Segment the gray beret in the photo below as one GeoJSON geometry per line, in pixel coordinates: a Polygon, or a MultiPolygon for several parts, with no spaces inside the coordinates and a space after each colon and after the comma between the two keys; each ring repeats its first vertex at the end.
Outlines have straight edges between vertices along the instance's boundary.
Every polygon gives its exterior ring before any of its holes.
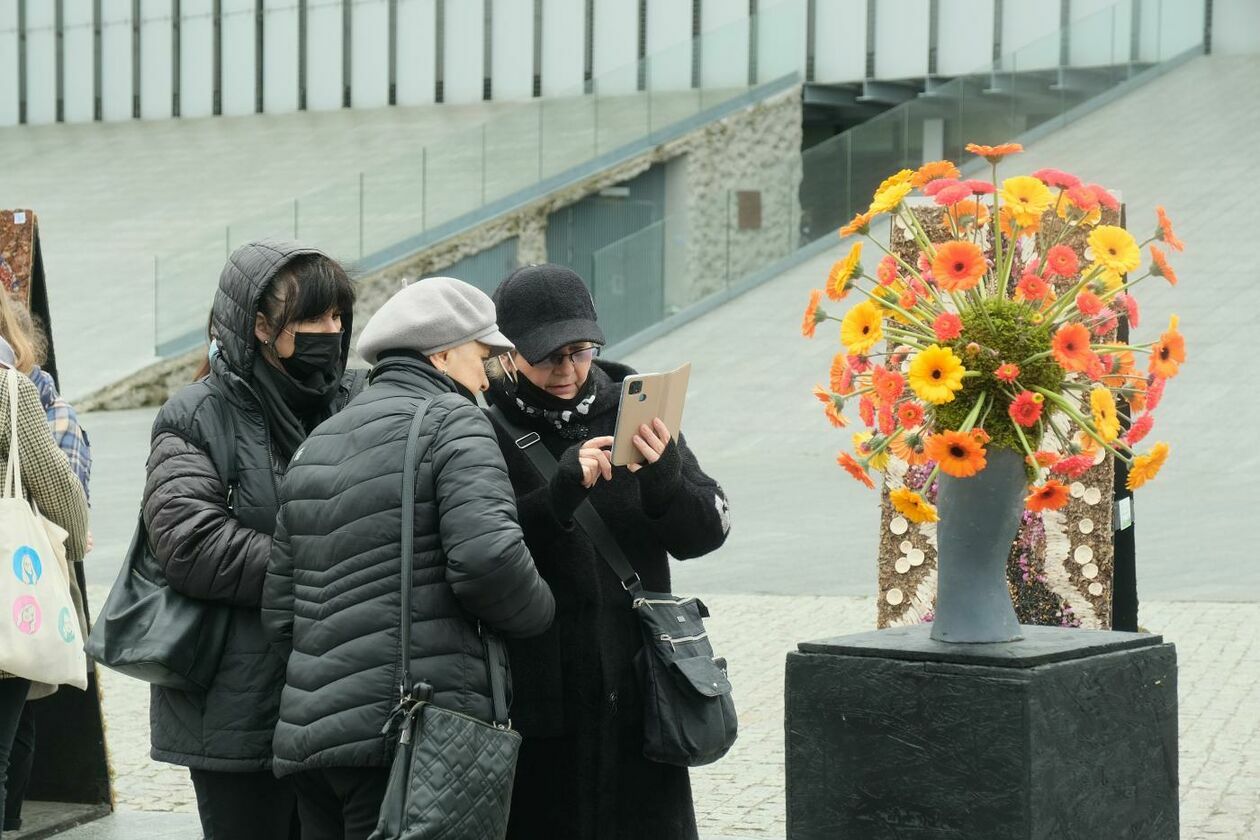
{"type": "Polygon", "coordinates": [[[514,346],[498,329],[494,305],[489,296],[467,283],[450,277],[431,277],[412,283],[393,295],[369,320],[363,329],[357,344],[358,353],[368,364],[375,364],[381,353],[390,350],[412,350],[428,356],[473,341],[479,341],[498,353],[510,352],[514,346]]]}

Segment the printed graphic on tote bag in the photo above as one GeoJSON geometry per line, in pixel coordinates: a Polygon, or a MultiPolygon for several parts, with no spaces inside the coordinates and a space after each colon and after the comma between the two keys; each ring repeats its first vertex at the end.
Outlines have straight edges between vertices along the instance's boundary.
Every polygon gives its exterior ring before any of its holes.
{"type": "Polygon", "coordinates": [[[42,623],[41,611],[38,603],[34,597],[29,595],[18,598],[14,603],[12,612],[14,623],[21,632],[28,635],[34,635],[39,629],[42,623]]]}
{"type": "Polygon", "coordinates": [[[67,643],[73,643],[77,637],[74,629],[74,618],[68,608],[63,607],[60,611],[58,617],[58,632],[63,641],[67,643]]]}
{"type": "Polygon", "coordinates": [[[18,580],[24,583],[32,585],[37,584],[42,576],[42,561],[35,549],[29,546],[21,546],[14,552],[13,561],[13,571],[18,580]]]}

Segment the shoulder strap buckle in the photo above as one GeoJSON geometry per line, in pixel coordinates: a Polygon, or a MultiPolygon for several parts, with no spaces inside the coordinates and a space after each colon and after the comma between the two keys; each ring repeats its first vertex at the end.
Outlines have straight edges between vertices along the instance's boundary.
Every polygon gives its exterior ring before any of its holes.
{"type": "Polygon", "coordinates": [[[514,441],[518,449],[523,450],[534,444],[538,443],[541,439],[540,435],[536,432],[530,432],[514,441]]]}

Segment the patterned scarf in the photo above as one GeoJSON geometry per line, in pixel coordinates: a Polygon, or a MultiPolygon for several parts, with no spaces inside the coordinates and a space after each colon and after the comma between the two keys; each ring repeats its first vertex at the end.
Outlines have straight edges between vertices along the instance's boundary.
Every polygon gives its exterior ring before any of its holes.
{"type": "Polygon", "coordinates": [[[506,390],[512,406],[534,424],[553,426],[561,437],[570,440],[586,440],[591,436],[589,423],[591,419],[617,407],[619,399],[619,391],[606,372],[595,363],[591,368],[586,380],[576,397],[566,400],[559,399],[534,385],[524,375],[519,375],[513,394],[511,385],[506,390]]]}

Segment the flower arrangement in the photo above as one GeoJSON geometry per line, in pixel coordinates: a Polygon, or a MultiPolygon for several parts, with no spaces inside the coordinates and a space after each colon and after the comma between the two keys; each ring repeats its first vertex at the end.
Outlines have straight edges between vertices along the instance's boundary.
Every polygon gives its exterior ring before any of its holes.
{"type": "MultiPolygon", "coordinates": [[[[1002,446],[1024,454],[1031,486],[1025,504],[1029,511],[1059,510],[1069,499],[1068,481],[1085,473],[1102,449],[1128,465],[1128,488],[1136,489],[1156,476],[1169,454],[1163,441],[1140,453],[1136,447],[1148,435],[1167,380],[1176,376],[1187,355],[1175,315],[1156,341],[1125,344],[1114,337],[1122,314],[1134,328],[1141,319],[1133,288],[1152,276],[1176,285],[1177,276],[1160,244],[1178,252],[1184,249],[1162,207],[1153,235],[1140,244],[1124,228],[1102,223],[1104,211],[1118,212],[1119,205],[1109,191],[1056,169],[997,180],[998,162],[1023,150],[1018,143],[995,146],[968,145],[966,149],[990,162],[992,180],[964,179],[955,163],[939,160],[893,174],[878,187],[869,208],[839,230],[841,238],[862,233],[884,252],[872,277],[863,269],[861,241],[831,267],[824,290],[812,291],[801,329],[809,339],[826,320],[838,321],[842,351],[832,359],[828,388],[814,388],[832,426],[847,427],[846,407],[854,403],[867,431],[854,435],[854,454],[842,451],[837,462],[857,481],[874,488],[870,472],[884,469],[892,453],[913,467],[932,465],[922,488],[930,487],[937,473],[966,478],[985,468],[987,449],[1002,446]],[[918,259],[908,259],[869,237],[872,222],[886,213],[912,238],[918,259]],[[939,209],[944,231],[933,238],[908,199],[916,190],[939,209]],[[839,317],[827,311],[822,298],[841,302],[856,292],[861,299],[839,317]],[[1069,243],[1084,238],[1086,262],[1069,243]],[[1147,272],[1137,275],[1147,246],[1151,257],[1147,272]]],[[[905,518],[918,523],[937,521],[936,509],[920,490],[901,487],[890,491],[890,501],[905,518]]]]}

